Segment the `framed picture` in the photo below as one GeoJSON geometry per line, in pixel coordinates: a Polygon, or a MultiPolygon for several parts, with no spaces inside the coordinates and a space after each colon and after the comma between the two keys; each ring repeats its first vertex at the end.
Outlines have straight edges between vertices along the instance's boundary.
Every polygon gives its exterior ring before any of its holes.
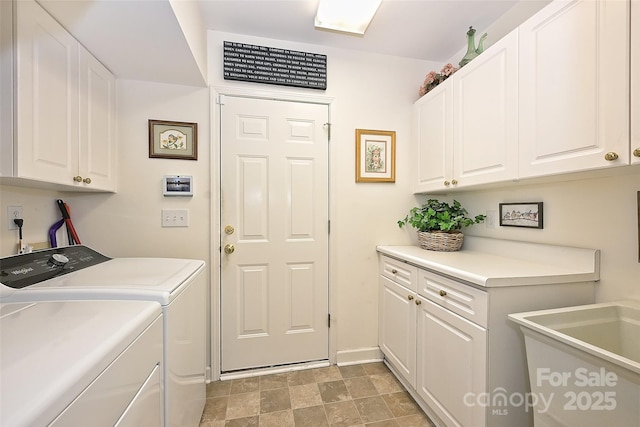
{"type": "Polygon", "coordinates": [[[521,203],[499,203],[500,226],[506,226],[532,228],[543,229],[543,202],[523,202],[521,203]]]}
{"type": "Polygon", "coordinates": [[[395,131],[387,131],[356,129],[356,182],[395,182],[395,131]]]}
{"type": "Polygon", "coordinates": [[[178,122],[155,120],[149,119],[149,158],[161,158],[174,159],[197,160],[197,123],[178,122]]]}

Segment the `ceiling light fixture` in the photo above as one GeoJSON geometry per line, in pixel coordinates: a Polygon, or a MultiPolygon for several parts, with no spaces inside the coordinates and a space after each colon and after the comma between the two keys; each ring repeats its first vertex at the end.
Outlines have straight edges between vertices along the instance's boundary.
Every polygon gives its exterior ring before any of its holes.
{"type": "Polygon", "coordinates": [[[376,12],[380,5],[382,0],[319,0],[319,3],[315,19],[315,27],[317,28],[363,35],[367,29],[376,12]]]}

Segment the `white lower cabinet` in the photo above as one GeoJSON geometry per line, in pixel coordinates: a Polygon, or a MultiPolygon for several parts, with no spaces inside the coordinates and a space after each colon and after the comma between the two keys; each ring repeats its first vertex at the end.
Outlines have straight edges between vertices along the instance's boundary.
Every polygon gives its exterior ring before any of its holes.
{"type": "Polygon", "coordinates": [[[486,389],[486,364],[487,330],[426,299],[420,306],[418,315],[417,358],[417,393],[447,426],[485,426],[485,408],[475,404],[477,398],[482,396],[486,389]]]}
{"type": "MultiPolygon", "coordinates": [[[[537,285],[535,276],[524,278],[514,277],[512,285],[485,287],[455,277],[456,270],[444,263],[442,253],[421,250],[417,256],[413,247],[406,247],[406,260],[401,256],[402,250],[393,250],[395,258],[379,253],[380,289],[379,345],[387,364],[419,404],[438,425],[450,427],[533,427],[533,413],[524,400],[529,390],[524,340],[518,327],[508,322],[507,315],[511,313],[558,307],[594,303],[594,282],[550,283],[546,278],[537,285]],[[422,265],[437,266],[440,270],[427,268],[422,265]]],[[[479,254],[480,261],[472,260],[465,277],[474,277],[474,268],[486,262],[479,254]]],[[[548,274],[541,263],[540,278],[548,274]]],[[[487,256],[487,262],[496,262],[496,256],[487,256]]],[[[492,270],[499,273],[502,266],[496,265],[492,270]]],[[[502,262],[509,266],[511,259],[504,258],[502,262]]]]}
{"type": "Polygon", "coordinates": [[[381,304],[382,308],[380,320],[380,345],[386,357],[391,360],[400,375],[411,385],[415,387],[416,381],[416,323],[417,307],[414,303],[417,301],[415,292],[408,289],[385,277],[381,277],[381,304]]]}
{"type": "Polygon", "coordinates": [[[392,360],[398,372],[411,386],[415,387],[416,375],[416,336],[417,292],[417,267],[384,256],[380,263],[380,297],[381,315],[379,319],[379,338],[380,346],[388,359],[392,360]]]}

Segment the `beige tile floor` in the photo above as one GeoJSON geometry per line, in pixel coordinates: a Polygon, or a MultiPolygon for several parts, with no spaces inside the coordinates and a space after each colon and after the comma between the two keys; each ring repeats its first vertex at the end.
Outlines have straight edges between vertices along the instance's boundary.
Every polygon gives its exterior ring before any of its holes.
{"type": "Polygon", "coordinates": [[[343,367],[334,366],[211,383],[207,387],[207,399],[200,427],[244,426],[279,427],[295,426],[314,427],[330,426],[417,427],[433,427],[432,423],[383,363],[370,363],[343,367]]]}

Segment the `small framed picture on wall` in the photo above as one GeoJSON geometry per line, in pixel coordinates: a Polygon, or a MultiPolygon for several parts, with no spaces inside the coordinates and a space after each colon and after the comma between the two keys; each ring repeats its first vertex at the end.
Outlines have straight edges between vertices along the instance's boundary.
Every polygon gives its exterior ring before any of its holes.
{"type": "Polygon", "coordinates": [[[499,203],[500,226],[518,227],[542,229],[543,227],[543,202],[520,202],[518,203],[499,203]]]}

